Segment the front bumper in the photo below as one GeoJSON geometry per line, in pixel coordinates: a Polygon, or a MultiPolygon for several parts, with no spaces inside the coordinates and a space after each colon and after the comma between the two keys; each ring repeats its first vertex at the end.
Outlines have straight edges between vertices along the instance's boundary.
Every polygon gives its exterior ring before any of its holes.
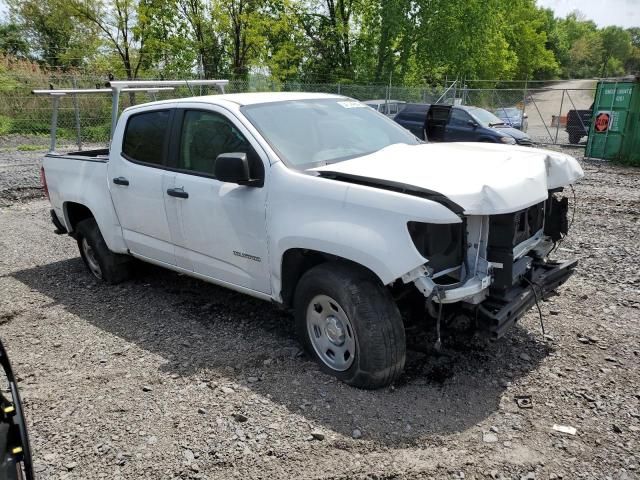
{"type": "Polygon", "coordinates": [[[502,295],[491,295],[477,307],[477,317],[479,330],[496,339],[502,337],[507,330],[535,304],[536,300],[541,301],[547,298],[574,273],[578,260],[573,260],[562,263],[556,262],[539,262],[534,264],[527,278],[531,284],[524,281],[508,290],[502,295]]]}

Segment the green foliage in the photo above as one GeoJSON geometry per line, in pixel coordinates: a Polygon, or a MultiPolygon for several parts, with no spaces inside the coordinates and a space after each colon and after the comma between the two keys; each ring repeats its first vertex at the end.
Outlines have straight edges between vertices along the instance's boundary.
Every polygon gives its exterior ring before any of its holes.
{"type": "Polygon", "coordinates": [[[0,115],[0,135],[5,135],[11,133],[13,126],[13,122],[11,118],[7,116],[4,115],[0,115]]]}
{"type": "Polygon", "coordinates": [[[134,79],[142,77],[165,78],[191,77],[248,79],[262,75],[277,83],[294,81],[349,84],[362,83],[420,85],[442,84],[445,79],[537,79],[618,75],[640,69],[640,29],[600,28],[577,11],[560,20],[550,9],[540,8],[534,0],[327,0],[9,0],[9,22],[0,27],[0,51],[6,56],[37,60],[42,66],[65,70],[80,68],[105,76],[134,79]]]}
{"type": "Polygon", "coordinates": [[[42,150],[45,148],[41,145],[25,144],[21,144],[15,148],[19,151],[35,151],[42,150]]]}

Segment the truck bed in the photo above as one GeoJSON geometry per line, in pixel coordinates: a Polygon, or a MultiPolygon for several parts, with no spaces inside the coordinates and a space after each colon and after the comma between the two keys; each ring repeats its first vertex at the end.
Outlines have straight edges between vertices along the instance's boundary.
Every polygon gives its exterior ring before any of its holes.
{"type": "Polygon", "coordinates": [[[108,147],[102,149],[98,149],[79,151],[64,153],[49,153],[45,156],[50,157],[62,157],[75,160],[100,161],[104,162],[108,161],[109,151],[108,147]]]}

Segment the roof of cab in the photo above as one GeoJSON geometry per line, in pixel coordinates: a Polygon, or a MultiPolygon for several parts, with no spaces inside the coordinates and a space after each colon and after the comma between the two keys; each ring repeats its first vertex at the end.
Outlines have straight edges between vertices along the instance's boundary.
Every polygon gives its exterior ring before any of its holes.
{"type": "Polygon", "coordinates": [[[185,98],[178,98],[141,104],[129,108],[126,110],[135,109],[139,107],[154,105],[173,104],[180,102],[192,102],[218,104],[226,102],[234,103],[241,106],[286,101],[338,98],[347,98],[339,95],[323,93],[303,92],[252,92],[250,93],[222,94],[189,97],[185,98]]]}

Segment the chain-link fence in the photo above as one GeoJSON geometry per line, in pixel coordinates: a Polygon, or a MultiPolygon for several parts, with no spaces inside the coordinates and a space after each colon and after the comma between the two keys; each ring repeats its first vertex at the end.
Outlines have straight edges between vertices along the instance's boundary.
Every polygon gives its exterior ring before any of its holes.
{"type": "MultiPolygon", "coordinates": [[[[382,85],[287,83],[275,82],[266,78],[259,78],[249,81],[230,81],[225,90],[229,93],[260,91],[301,91],[335,93],[361,100],[397,101],[411,103],[446,103],[478,106],[493,112],[507,122],[526,131],[536,143],[549,144],[584,143],[595,90],[595,81],[576,81],[533,88],[523,85],[518,88],[477,88],[458,82],[449,82],[445,85],[429,87],[405,87],[382,85]],[[582,111],[577,117],[571,110],[582,111]],[[522,118],[519,124],[515,121],[519,114],[522,118]]],[[[53,74],[32,76],[23,74],[11,78],[10,88],[0,88],[0,138],[9,135],[25,136],[25,144],[47,145],[51,124],[52,102],[51,97],[33,96],[30,90],[38,88],[103,88],[106,80],[103,76],[53,74]]],[[[67,95],[60,99],[58,115],[58,144],[70,146],[105,145],[109,139],[111,119],[111,91],[105,88],[105,94],[67,95]]],[[[170,91],[123,93],[120,100],[120,108],[156,100],[219,93],[215,87],[178,87],[170,91]]]]}

